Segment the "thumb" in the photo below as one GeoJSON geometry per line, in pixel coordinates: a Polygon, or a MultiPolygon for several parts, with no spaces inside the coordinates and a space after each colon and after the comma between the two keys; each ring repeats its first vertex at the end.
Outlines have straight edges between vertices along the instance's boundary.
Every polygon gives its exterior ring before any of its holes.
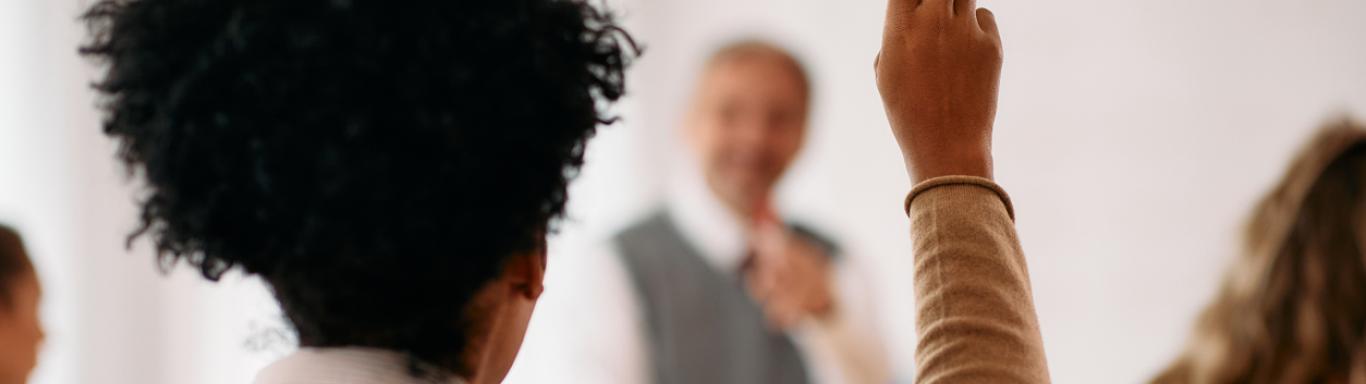
{"type": "Polygon", "coordinates": [[[977,19],[981,30],[999,40],[1000,36],[998,26],[993,12],[985,8],[979,8],[976,12],[977,19]]]}
{"type": "Polygon", "coordinates": [[[755,262],[762,265],[773,266],[781,265],[785,254],[788,241],[787,229],[776,220],[757,220],[752,233],[755,251],[755,262]]]}

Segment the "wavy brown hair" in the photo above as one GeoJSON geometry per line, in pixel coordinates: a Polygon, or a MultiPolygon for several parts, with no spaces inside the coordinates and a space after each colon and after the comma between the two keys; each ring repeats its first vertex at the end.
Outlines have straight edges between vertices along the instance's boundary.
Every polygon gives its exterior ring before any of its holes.
{"type": "Polygon", "coordinates": [[[1366,254],[1366,128],[1346,120],[1326,126],[1299,154],[1279,184],[1257,206],[1245,230],[1244,249],[1227,276],[1219,295],[1200,317],[1186,351],[1152,382],[1162,383],[1366,383],[1366,254]]]}

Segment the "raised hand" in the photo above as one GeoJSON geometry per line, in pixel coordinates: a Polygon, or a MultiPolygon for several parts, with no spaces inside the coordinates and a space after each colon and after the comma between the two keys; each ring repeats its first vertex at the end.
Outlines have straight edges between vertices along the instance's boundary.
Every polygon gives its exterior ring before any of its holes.
{"type": "Polygon", "coordinates": [[[875,63],[877,83],[890,123],[901,149],[911,178],[916,183],[938,176],[959,175],[992,177],[991,137],[996,111],[1000,73],[1003,57],[1001,41],[994,15],[986,9],[977,9],[975,0],[890,0],[881,51],[875,63]]]}

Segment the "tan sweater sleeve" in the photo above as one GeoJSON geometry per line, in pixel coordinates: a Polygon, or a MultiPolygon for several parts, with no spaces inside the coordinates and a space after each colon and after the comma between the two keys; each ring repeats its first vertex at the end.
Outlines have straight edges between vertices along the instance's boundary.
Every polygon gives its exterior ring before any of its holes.
{"type": "Polygon", "coordinates": [[[912,220],[915,264],[914,276],[919,340],[915,356],[918,383],[1048,383],[1049,379],[1042,341],[1035,312],[1026,262],[1015,231],[1012,206],[1005,192],[989,179],[961,176],[950,176],[928,180],[916,186],[906,200],[907,211],[912,220]]]}

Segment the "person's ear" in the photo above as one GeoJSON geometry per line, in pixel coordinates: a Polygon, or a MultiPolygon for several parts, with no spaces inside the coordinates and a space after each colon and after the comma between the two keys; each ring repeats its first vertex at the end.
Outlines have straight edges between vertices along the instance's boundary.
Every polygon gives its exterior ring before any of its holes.
{"type": "Polygon", "coordinates": [[[529,300],[537,300],[544,290],[544,278],[547,265],[547,253],[545,244],[543,239],[540,244],[535,250],[515,256],[510,262],[506,271],[508,282],[511,286],[513,294],[521,296],[529,300]]]}

